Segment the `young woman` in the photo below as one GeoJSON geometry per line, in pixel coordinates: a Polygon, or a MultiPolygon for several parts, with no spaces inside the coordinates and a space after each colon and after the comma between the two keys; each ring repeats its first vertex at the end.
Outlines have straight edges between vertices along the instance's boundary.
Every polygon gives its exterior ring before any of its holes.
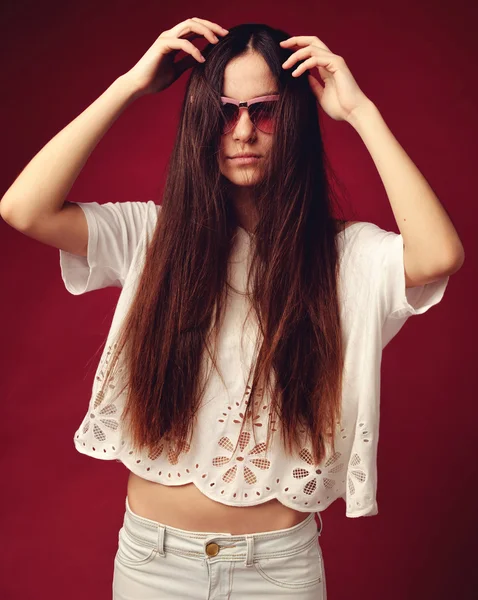
{"type": "Polygon", "coordinates": [[[301,600],[326,598],[325,568],[319,538],[322,531],[321,513],[337,498],[344,499],[348,518],[377,514],[377,452],[381,351],[411,315],[421,314],[442,299],[450,274],[458,269],[464,254],[458,236],[432,192],[423,184],[420,210],[400,198],[392,179],[399,178],[404,193],[418,184],[412,171],[388,135],[373,104],[362,93],[343,61],[315,37],[293,37],[263,24],[245,24],[226,30],[214,22],[193,17],[162,33],[140,61],[42,149],[6,193],[1,204],[3,219],[27,235],[59,248],[62,277],[72,295],[115,285],[122,289],[97,372],[88,411],[73,438],[78,451],[99,459],[120,461],[130,470],[124,515],[114,567],[113,592],[114,600],[157,598],[211,599],[268,597],[301,600]],[[192,66],[162,202],[70,203],[64,198],[92,150],[114,120],[136,98],[166,89],[192,66]],[[371,222],[344,223],[332,217],[332,200],[318,116],[318,105],[332,118],[352,123],[370,149],[390,194],[401,233],[387,232],[371,222]],[[203,36],[210,42],[202,54],[190,40],[203,36]],[[317,66],[326,86],[303,74],[317,66]],[[433,237],[425,220],[427,213],[435,228],[433,237]],[[187,57],[174,63],[180,49],[187,57]]]}

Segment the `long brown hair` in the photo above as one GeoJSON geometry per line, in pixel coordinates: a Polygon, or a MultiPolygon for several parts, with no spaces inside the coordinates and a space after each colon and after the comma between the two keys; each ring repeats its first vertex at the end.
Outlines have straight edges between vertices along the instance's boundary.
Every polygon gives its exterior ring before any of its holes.
{"type": "Polygon", "coordinates": [[[123,351],[128,391],[122,416],[133,447],[138,451],[146,449],[153,460],[166,444],[171,462],[176,463],[181,453],[187,451],[207,379],[203,370],[203,353],[207,351],[216,370],[215,342],[222,321],[228,288],[228,263],[237,222],[230,196],[230,185],[217,166],[221,125],[221,95],[225,67],[231,59],[252,50],[262,54],[279,86],[277,127],[262,180],[254,186],[258,222],[251,240],[252,261],[247,283],[251,309],[258,323],[257,358],[249,374],[248,399],[242,425],[253,422],[255,406],[266,388],[271,399],[266,448],[270,444],[272,425],[278,419],[286,452],[300,447],[302,433],[310,435],[315,463],[323,461],[328,441],[335,453],[334,438],[341,416],[342,374],[344,358],[337,290],[338,268],[338,222],[332,216],[332,188],[328,181],[317,104],[305,75],[296,78],[280,66],[292,52],[280,47],[279,42],[291,35],[263,24],[245,24],[233,27],[217,45],[210,44],[203,50],[207,61],[192,68],[181,110],[179,126],[168,170],[157,226],[147,249],[144,267],[102,389],[106,388],[123,351]]]}

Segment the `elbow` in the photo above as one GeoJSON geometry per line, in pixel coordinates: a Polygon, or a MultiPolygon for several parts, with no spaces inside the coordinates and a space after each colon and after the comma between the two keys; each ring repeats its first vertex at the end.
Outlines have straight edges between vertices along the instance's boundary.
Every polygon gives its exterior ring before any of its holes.
{"type": "Polygon", "coordinates": [[[441,275],[451,275],[455,273],[460,270],[464,263],[465,257],[465,252],[462,246],[461,250],[450,254],[444,262],[441,271],[441,275]]]}

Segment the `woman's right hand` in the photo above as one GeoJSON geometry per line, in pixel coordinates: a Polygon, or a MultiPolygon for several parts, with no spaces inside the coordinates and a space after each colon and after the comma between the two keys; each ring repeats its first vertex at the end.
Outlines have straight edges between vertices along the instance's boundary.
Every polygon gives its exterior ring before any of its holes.
{"type": "Polygon", "coordinates": [[[158,38],[139,61],[128,71],[122,77],[132,81],[138,95],[160,92],[168,87],[179,78],[182,73],[197,62],[204,62],[200,50],[188,40],[203,36],[212,43],[216,43],[220,40],[215,34],[223,36],[229,32],[217,24],[207,20],[194,17],[181,22],[171,29],[162,32],[158,38]],[[182,50],[189,55],[175,63],[174,58],[182,50]]]}

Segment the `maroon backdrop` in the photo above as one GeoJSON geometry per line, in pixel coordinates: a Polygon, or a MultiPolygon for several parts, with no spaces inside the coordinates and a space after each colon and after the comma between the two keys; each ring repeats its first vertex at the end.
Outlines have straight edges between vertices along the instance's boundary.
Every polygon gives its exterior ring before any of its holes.
{"type": "MultiPolygon", "coordinates": [[[[388,125],[432,186],[451,216],[466,249],[465,266],[451,279],[443,301],[424,315],[411,319],[383,354],[378,500],[380,513],[372,518],[346,519],[344,503],[339,499],[324,514],[323,548],[329,599],[340,600],[356,597],[371,600],[477,598],[475,488],[478,478],[476,443],[477,404],[471,381],[475,374],[476,302],[471,293],[476,279],[476,197],[477,123],[476,42],[472,41],[477,10],[463,0],[444,0],[438,5],[432,2],[317,2],[300,3],[293,17],[288,6],[270,2],[241,4],[237,9],[218,2],[182,3],[181,10],[167,11],[166,4],[152,1],[80,2],[3,0],[0,21],[2,92],[2,143],[1,196],[27,163],[60,130],[88,106],[119,76],[135,64],[162,31],[193,15],[212,20],[226,27],[246,21],[265,22],[287,30],[292,35],[317,35],[336,53],[343,56],[363,91],[376,103],[388,125]]],[[[0,596],[3,600],[110,598],[114,555],[124,510],[127,470],[118,462],[99,461],[76,453],[72,437],[86,411],[97,359],[91,360],[107,333],[120,290],[108,289],[76,298],[66,291],[61,281],[58,250],[28,238],[0,220],[0,255],[2,279],[0,381],[3,491],[1,495],[0,596]]],[[[167,160],[172,147],[187,74],[162,94],[140,98],[118,119],[94,151],[67,198],[72,201],[159,200],[167,160]]],[[[358,134],[346,123],[333,121],[322,112],[326,147],[346,192],[344,211],[348,219],[369,221],[398,232],[390,206],[374,164],[358,134]]]]}

